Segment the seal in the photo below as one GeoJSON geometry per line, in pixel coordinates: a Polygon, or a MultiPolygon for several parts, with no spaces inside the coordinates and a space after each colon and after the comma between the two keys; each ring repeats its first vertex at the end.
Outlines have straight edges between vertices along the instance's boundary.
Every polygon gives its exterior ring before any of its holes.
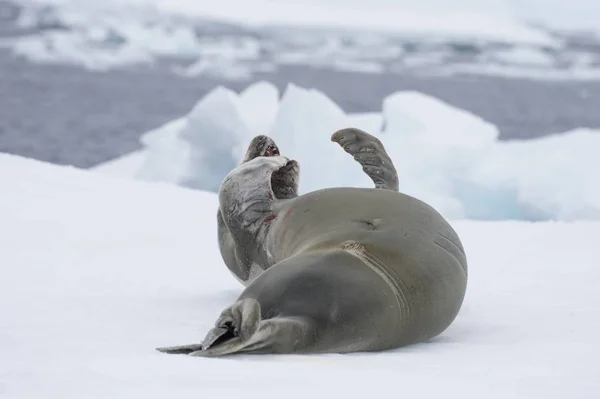
{"type": "Polygon", "coordinates": [[[386,350],[429,340],[445,331],[459,312],[465,295],[468,275],[465,251],[456,232],[440,214],[422,201],[397,191],[398,183],[394,167],[379,140],[357,129],[344,129],[333,134],[332,138],[357,160],[375,183],[375,188],[329,188],[281,199],[276,196],[278,185],[297,188],[298,167],[296,162],[280,155],[273,142],[264,137],[255,139],[242,163],[225,177],[219,190],[220,218],[228,232],[223,242],[234,250],[229,259],[240,274],[249,275],[252,265],[259,265],[261,272],[245,280],[246,287],[236,302],[224,310],[202,343],[157,349],[162,352],[207,357],[244,353],[339,353],[386,350]]]}
{"type": "MultiPolygon", "coordinates": [[[[398,177],[394,166],[382,143],[375,137],[359,129],[353,128],[346,128],[335,132],[331,137],[331,141],[336,142],[360,164],[365,172],[373,181],[376,188],[398,191],[398,177]]],[[[240,283],[246,285],[262,272],[272,265],[255,250],[257,244],[252,236],[250,242],[245,241],[240,235],[236,241],[225,223],[220,207],[217,213],[218,239],[219,247],[224,263],[240,283]]],[[[292,160],[280,170],[273,172],[271,179],[271,186],[275,200],[281,200],[294,198],[298,196],[299,177],[299,166],[296,161],[292,160]]],[[[268,157],[280,155],[280,150],[273,139],[264,135],[259,135],[251,141],[241,164],[248,162],[260,156],[268,157]]]]}
{"type": "MultiPolygon", "coordinates": [[[[260,255],[260,251],[254,251],[257,244],[251,236],[250,241],[246,241],[239,234],[236,241],[225,221],[220,206],[217,213],[217,233],[220,252],[225,264],[230,271],[242,284],[246,285],[269,266],[260,255]]],[[[299,164],[295,161],[290,161],[287,165],[272,174],[271,179],[271,188],[274,198],[282,200],[298,197],[299,171],[299,164]]],[[[240,165],[242,165],[258,157],[270,157],[280,155],[279,149],[272,138],[260,134],[251,141],[240,165]]]]}

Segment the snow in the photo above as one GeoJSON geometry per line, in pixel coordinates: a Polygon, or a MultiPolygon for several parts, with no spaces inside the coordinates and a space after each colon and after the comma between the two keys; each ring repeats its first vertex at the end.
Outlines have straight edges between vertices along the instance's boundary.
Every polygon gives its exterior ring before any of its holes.
{"type": "Polygon", "coordinates": [[[129,176],[134,176],[141,168],[147,156],[147,152],[144,150],[140,150],[116,158],[98,165],[92,168],[94,171],[119,178],[125,178],[129,176]]]}
{"type": "Polygon", "coordinates": [[[516,47],[511,49],[498,52],[490,55],[491,58],[505,63],[516,65],[551,67],[554,61],[552,57],[541,50],[534,48],[520,47],[516,47]]]}
{"type": "Polygon", "coordinates": [[[90,45],[89,40],[85,37],[71,33],[55,32],[46,32],[36,36],[31,36],[19,39],[13,44],[12,49],[16,55],[23,56],[34,62],[52,64],[65,64],[80,65],[91,70],[107,70],[126,65],[149,64],[154,60],[149,53],[143,49],[127,43],[121,46],[109,49],[98,46],[90,45]]]}
{"type": "MultiPolygon", "coordinates": [[[[390,33],[421,37],[425,36],[450,37],[457,39],[470,39],[548,44],[554,41],[550,35],[527,25],[497,7],[473,7],[473,1],[463,6],[456,4],[449,5],[439,0],[423,4],[413,1],[406,2],[394,1],[350,1],[346,2],[306,0],[302,1],[238,0],[208,0],[191,2],[186,0],[108,0],[98,4],[91,4],[84,0],[47,0],[39,3],[59,5],[70,21],[94,20],[105,15],[121,15],[119,11],[146,16],[159,14],[187,18],[200,18],[238,24],[251,27],[279,26],[349,29],[390,33]]],[[[487,1],[488,6],[494,5],[487,1]]]]}
{"type": "Polygon", "coordinates": [[[578,46],[582,36],[577,29],[590,29],[593,33],[583,33],[592,42],[597,42],[598,6],[586,0],[563,4],[564,0],[551,0],[547,7],[537,3],[525,4],[519,0],[465,0],[460,2],[443,0],[350,0],[207,0],[199,1],[177,0],[109,0],[98,2],[83,0],[21,0],[27,6],[21,11],[18,22],[25,34],[10,38],[0,45],[11,49],[16,55],[37,63],[66,63],[94,70],[147,66],[163,67],[176,74],[190,78],[205,77],[233,81],[249,81],[263,73],[274,72],[288,65],[301,65],[364,74],[381,74],[390,73],[439,75],[462,73],[554,80],[572,78],[580,80],[599,80],[600,76],[598,65],[587,65],[583,69],[578,60],[596,58],[594,47],[578,46]],[[564,56],[574,49],[579,54],[574,58],[564,56]],[[561,15],[554,18],[553,10],[560,10],[561,15]],[[464,52],[464,46],[473,50],[464,52]]]}
{"type": "Polygon", "coordinates": [[[597,365],[600,348],[597,337],[600,326],[600,271],[598,267],[600,223],[452,221],[464,244],[470,267],[468,291],[462,310],[450,328],[430,342],[381,353],[338,355],[272,356],[240,356],[218,359],[162,355],[153,348],[201,340],[222,309],[233,302],[243,289],[222,264],[216,241],[216,195],[165,184],[113,178],[96,173],[0,154],[0,183],[4,192],[0,198],[0,271],[0,353],[0,393],[5,398],[147,398],[216,396],[254,398],[274,397],[301,398],[317,395],[348,397],[383,396],[395,392],[414,397],[437,398],[444,396],[467,398],[594,398],[600,389],[600,370],[597,365]]]}
{"type": "Polygon", "coordinates": [[[553,69],[546,67],[527,65],[527,67],[511,65],[499,65],[495,63],[486,63],[482,64],[457,64],[441,66],[436,66],[426,72],[436,75],[446,76],[459,75],[472,75],[495,76],[509,78],[523,78],[541,81],[560,82],[595,81],[600,80],[600,67],[594,67],[575,65],[571,68],[561,68],[553,69]]]}
{"type": "MultiPolygon", "coordinates": [[[[252,136],[266,134],[274,138],[284,155],[299,161],[301,171],[300,193],[335,186],[371,187],[372,183],[353,159],[329,139],[331,134],[341,128],[352,126],[360,128],[378,137],[385,145],[396,166],[402,191],[426,201],[447,217],[486,220],[600,220],[600,161],[593,150],[600,148],[600,132],[587,129],[580,129],[535,140],[507,142],[499,141],[497,127],[476,115],[419,92],[405,91],[393,93],[384,100],[381,113],[347,114],[321,91],[288,85],[280,100],[277,88],[266,82],[259,82],[247,87],[240,95],[220,86],[199,100],[189,114],[145,134],[142,139],[145,148],[137,159],[138,170],[132,170],[131,163],[124,163],[122,175],[150,181],[156,181],[216,192],[226,174],[239,163],[252,136]]],[[[118,160],[110,163],[111,174],[118,174],[118,160]]]]}
{"type": "Polygon", "coordinates": [[[522,20],[526,20],[536,24],[540,24],[551,27],[555,29],[570,30],[589,30],[597,32],[600,21],[600,3],[595,0],[579,0],[567,2],[563,0],[527,0],[526,2],[521,0],[507,0],[507,3],[514,9],[514,14],[520,15],[522,20]]]}
{"type": "MultiPolygon", "coordinates": [[[[566,49],[576,48],[568,34],[558,34],[551,28],[531,24],[535,11],[512,0],[500,0],[449,2],[445,0],[416,1],[412,0],[345,1],[335,0],[206,0],[202,1],[172,0],[109,0],[98,2],[79,0],[36,0],[24,2],[28,5],[20,14],[19,23],[26,35],[8,39],[6,44],[16,54],[33,62],[72,64],[95,70],[145,66],[164,67],[176,74],[190,78],[205,77],[234,81],[249,81],[262,73],[273,72],[288,65],[300,65],[366,74],[402,73],[439,74],[449,71],[438,69],[461,60],[469,65],[459,66],[464,74],[471,68],[477,74],[506,75],[519,73],[523,77],[537,77],[529,68],[542,65],[552,73],[544,73],[545,79],[561,79],[567,73],[586,80],[599,80],[597,67],[592,71],[582,70],[575,60],[563,60],[566,49]],[[494,52],[498,47],[508,49],[481,61],[476,53],[494,52]],[[473,52],[460,50],[462,46],[473,48],[473,52]],[[554,49],[550,55],[543,52],[554,49]]],[[[593,47],[578,49],[582,57],[594,57],[593,47]]],[[[570,9],[578,8],[570,3],[570,9]]]]}

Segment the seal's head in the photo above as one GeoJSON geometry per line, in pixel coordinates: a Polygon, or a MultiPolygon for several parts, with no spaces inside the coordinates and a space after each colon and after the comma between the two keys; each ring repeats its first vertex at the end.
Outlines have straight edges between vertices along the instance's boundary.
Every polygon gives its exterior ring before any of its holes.
{"type": "Polygon", "coordinates": [[[277,217],[277,202],[297,197],[299,176],[299,166],[297,162],[280,155],[280,151],[272,138],[261,134],[252,140],[245,155],[242,163],[228,174],[223,181],[219,190],[219,197],[221,213],[225,223],[237,242],[245,241],[244,247],[259,246],[262,242],[262,237],[269,228],[270,222],[277,217]]]}
{"type": "Polygon", "coordinates": [[[261,134],[251,141],[242,162],[225,177],[220,186],[219,191],[218,233],[220,250],[227,266],[243,285],[252,280],[263,266],[270,264],[270,256],[264,245],[265,238],[278,214],[279,202],[297,197],[299,174],[299,167],[297,162],[282,156],[274,140],[261,134]]]}
{"type": "MultiPolygon", "coordinates": [[[[299,165],[297,161],[293,160],[289,160],[285,166],[273,172],[271,179],[271,188],[276,199],[290,199],[298,196],[299,174],[299,165]]],[[[258,135],[250,143],[243,159],[242,163],[248,162],[258,157],[269,157],[280,156],[280,150],[273,139],[265,135],[258,135]]]]}
{"type": "Polygon", "coordinates": [[[243,159],[242,163],[245,163],[259,156],[276,156],[280,155],[279,149],[273,139],[265,135],[260,135],[253,138],[249,145],[246,153],[243,159]]]}

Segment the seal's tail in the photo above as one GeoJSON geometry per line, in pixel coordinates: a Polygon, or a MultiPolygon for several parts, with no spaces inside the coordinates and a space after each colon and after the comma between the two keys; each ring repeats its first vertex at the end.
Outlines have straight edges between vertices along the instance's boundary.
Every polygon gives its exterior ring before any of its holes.
{"type": "Polygon", "coordinates": [[[248,298],[239,301],[222,312],[214,327],[208,333],[202,344],[198,344],[161,348],[157,348],[158,351],[171,354],[184,354],[192,356],[215,357],[239,353],[294,353],[304,350],[310,330],[310,323],[302,318],[290,318],[278,317],[262,320],[259,301],[248,298]]]}

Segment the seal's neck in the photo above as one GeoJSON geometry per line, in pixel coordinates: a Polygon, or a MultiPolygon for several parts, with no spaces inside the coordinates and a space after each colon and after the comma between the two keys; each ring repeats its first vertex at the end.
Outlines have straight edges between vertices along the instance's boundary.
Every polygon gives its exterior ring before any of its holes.
{"type": "Polygon", "coordinates": [[[266,264],[268,255],[264,249],[264,241],[270,229],[270,221],[275,219],[273,194],[267,181],[253,180],[251,175],[238,174],[222,184],[219,194],[220,210],[222,222],[230,233],[234,241],[237,261],[244,269],[249,269],[253,263],[266,264]]]}

